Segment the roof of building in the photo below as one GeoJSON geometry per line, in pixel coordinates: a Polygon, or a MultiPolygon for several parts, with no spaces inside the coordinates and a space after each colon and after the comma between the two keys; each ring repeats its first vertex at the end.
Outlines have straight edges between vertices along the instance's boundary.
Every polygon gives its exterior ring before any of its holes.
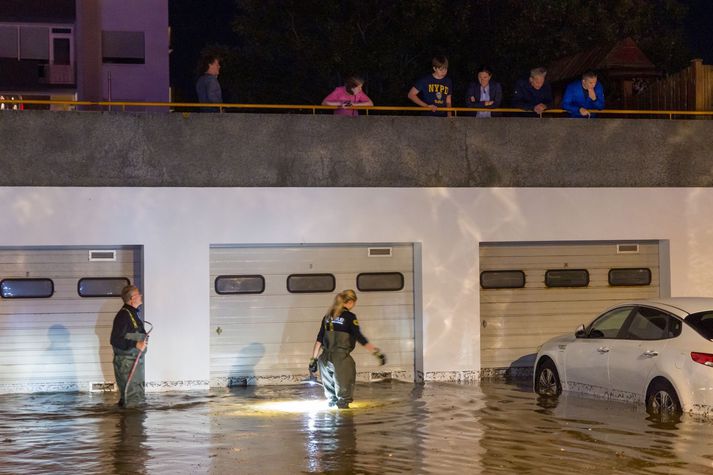
{"type": "Polygon", "coordinates": [[[608,76],[648,77],[661,75],[661,73],[638,46],[632,38],[626,38],[612,45],[598,47],[556,60],[548,68],[548,78],[552,83],[576,78],[588,70],[593,70],[601,72],[606,72],[608,76]]]}

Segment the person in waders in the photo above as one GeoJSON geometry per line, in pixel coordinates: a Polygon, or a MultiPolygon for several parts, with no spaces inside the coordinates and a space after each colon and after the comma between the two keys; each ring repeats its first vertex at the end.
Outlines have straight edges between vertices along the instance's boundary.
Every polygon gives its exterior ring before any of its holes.
{"type": "Polygon", "coordinates": [[[357,301],[356,293],[352,290],[344,290],[335,297],[333,304],[323,318],[309,365],[309,373],[315,373],[319,369],[325,393],[330,407],[336,406],[341,409],[346,409],[353,400],[356,372],[355,362],[349,354],[354,350],[356,342],[360,343],[378,359],[381,366],[386,363],[386,358],[377,347],[370,343],[362,334],[355,314],[351,312],[357,301]]]}
{"type": "Polygon", "coordinates": [[[113,367],[120,397],[119,407],[134,407],[143,403],[145,398],[144,377],[144,357],[147,347],[147,336],[144,326],[144,322],[138,317],[138,309],[142,302],[142,296],[137,286],[129,285],[122,289],[121,296],[124,304],[114,318],[110,341],[114,352],[113,367]],[[128,381],[137,358],[140,358],[137,364],[132,379],[128,381]]]}

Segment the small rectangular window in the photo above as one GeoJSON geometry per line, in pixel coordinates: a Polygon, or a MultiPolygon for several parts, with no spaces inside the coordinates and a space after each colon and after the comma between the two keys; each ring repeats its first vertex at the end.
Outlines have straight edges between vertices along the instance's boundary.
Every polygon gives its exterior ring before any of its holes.
{"type": "Polygon", "coordinates": [[[24,26],[20,28],[20,58],[26,60],[49,60],[49,28],[45,27],[36,27],[24,26]]]}
{"type": "Polygon", "coordinates": [[[48,298],[52,296],[54,292],[54,285],[52,279],[42,278],[22,278],[20,279],[5,279],[0,282],[0,295],[4,298],[8,299],[13,298],[48,298]]]}
{"type": "Polygon", "coordinates": [[[117,278],[109,277],[107,278],[83,278],[78,281],[78,294],[82,297],[120,297],[122,289],[126,286],[131,284],[129,278],[117,278]]]}
{"type": "Polygon", "coordinates": [[[396,272],[386,272],[382,273],[361,273],[357,275],[357,289],[360,291],[401,291],[404,287],[404,278],[403,274],[396,272]]]}
{"type": "Polygon", "coordinates": [[[217,277],[214,282],[214,286],[216,293],[221,295],[240,294],[258,294],[264,292],[265,288],[265,278],[261,275],[222,275],[217,277]]]}
{"type": "Polygon", "coordinates": [[[520,270],[504,270],[500,271],[483,271],[480,275],[480,284],[483,289],[496,289],[517,288],[521,288],[525,286],[526,281],[524,272],[520,270]]]}
{"type": "Polygon", "coordinates": [[[652,277],[651,270],[647,268],[622,268],[620,269],[610,269],[608,275],[608,281],[610,286],[646,286],[651,284],[651,279],[652,277]]]}
{"type": "Polygon", "coordinates": [[[18,28],[13,26],[10,27],[0,26],[0,58],[8,58],[17,59],[18,55],[18,28]]]}
{"type": "Polygon", "coordinates": [[[587,270],[583,269],[559,269],[555,270],[547,270],[545,274],[545,285],[548,287],[587,287],[589,283],[589,274],[587,270]]]}
{"type": "Polygon", "coordinates": [[[288,276],[287,281],[287,290],[292,293],[328,292],[334,291],[336,284],[334,275],[330,274],[293,274],[288,276]]]}
{"type": "Polygon", "coordinates": [[[104,63],[137,64],[145,64],[145,58],[144,31],[102,31],[102,55],[104,63]]]}

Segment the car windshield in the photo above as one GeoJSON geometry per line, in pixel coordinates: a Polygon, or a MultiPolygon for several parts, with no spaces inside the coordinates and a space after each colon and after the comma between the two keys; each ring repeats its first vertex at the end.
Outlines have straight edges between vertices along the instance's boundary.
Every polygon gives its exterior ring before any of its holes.
{"type": "Polygon", "coordinates": [[[685,318],[685,321],[706,339],[713,340],[713,309],[708,311],[700,312],[692,314],[685,318]]]}

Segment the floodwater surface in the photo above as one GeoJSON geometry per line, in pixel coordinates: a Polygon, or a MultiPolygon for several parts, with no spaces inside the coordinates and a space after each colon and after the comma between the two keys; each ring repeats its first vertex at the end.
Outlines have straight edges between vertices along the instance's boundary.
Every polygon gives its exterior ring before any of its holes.
{"type": "Polygon", "coordinates": [[[713,422],[686,415],[668,420],[656,419],[639,406],[569,395],[555,400],[538,398],[528,384],[484,383],[465,385],[442,383],[418,385],[392,381],[357,385],[356,401],[350,410],[327,409],[320,387],[305,385],[237,388],[190,393],[149,393],[145,409],[124,411],[114,406],[116,394],[0,394],[0,473],[29,473],[215,473],[266,474],[317,473],[513,473],[564,474],[576,472],[638,474],[674,474],[713,473],[713,422]]]}

